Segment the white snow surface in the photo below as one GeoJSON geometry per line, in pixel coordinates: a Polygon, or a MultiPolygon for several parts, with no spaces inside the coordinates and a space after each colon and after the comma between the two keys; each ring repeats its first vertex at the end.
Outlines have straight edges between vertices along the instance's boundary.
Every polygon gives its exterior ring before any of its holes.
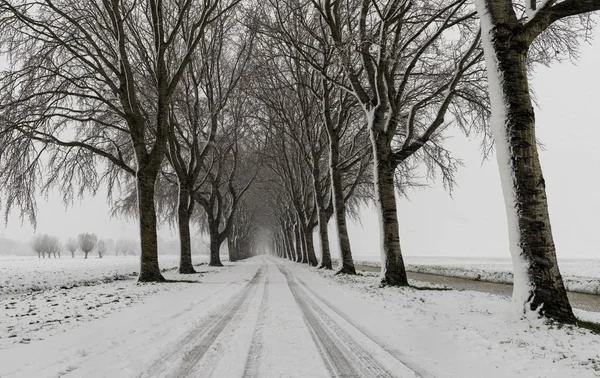
{"type": "MultiPolygon", "coordinates": [[[[88,259],[78,256],[74,258],[63,256],[58,259],[40,259],[36,256],[0,256],[0,297],[7,294],[25,293],[54,288],[91,285],[118,280],[130,279],[136,277],[139,272],[140,258],[135,256],[107,256],[101,259],[91,254],[88,259]]],[[[179,255],[159,255],[159,265],[162,271],[172,270],[178,267],[179,261],[179,255]]],[[[193,263],[208,263],[209,256],[193,256],[193,263]]],[[[221,260],[226,260],[222,255],[221,260]]]]}
{"type": "Polygon", "coordinates": [[[510,148],[507,131],[507,102],[502,89],[503,74],[500,70],[492,40],[493,23],[486,4],[486,0],[474,0],[480,20],[481,28],[481,36],[488,78],[488,90],[490,98],[491,108],[490,128],[494,137],[498,164],[507,217],[509,241],[509,249],[511,253],[513,264],[513,294],[512,298],[515,312],[520,313],[529,312],[530,308],[526,304],[529,299],[532,287],[528,275],[529,262],[524,259],[520,241],[520,235],[518,223],[517,202],[514,186],[515,181],[513,169],[510,158],[510,148]]]}
{"type": "MultiPolygon", "coordinates": [[[[120,281],[80,288],[90,291],[79,295],[97,296],[111,292],[142,293],[143,299],[131,301],[97,319],[72,324],[40,341],[0,347],[0,377],[151,377],[184,376],[174,374],[198,349],[197,339],[202,339],[213,330],[209,325],[223,318],[224,310],[243,294],[246,299],[217,335],[201,358],[186,371],[190,377],[328,377],[326,365],[289,286],[277,263],[286,268],[301,294],[311,300],[339,332],[344,332],[373,357],[379,365],[399,377],[600,377],[600,337],[582,329],[548,325],[539,320],[526,320],[515,317],[508,298],[470,291],[439,291],[388,287],[380,288],[377,274],[358,276],[334,276],[332,271],[324,271],[281,260],[259,257],[213,269],[209,274],[185,276],[195,281],[155,285],[112,287],[125,283],[120,281]],[[247,284],[259,270],[263,273],[254,285],[247,284]]],[[[600,321],[600,315],[579,311],[578,315],[589,320],[600,321]]],[[[38,305],[63,311],[62,307],[40,301],[38,305]]],[[[62,291],[67,298],[76,288],[43,291],[62,291]]]]}

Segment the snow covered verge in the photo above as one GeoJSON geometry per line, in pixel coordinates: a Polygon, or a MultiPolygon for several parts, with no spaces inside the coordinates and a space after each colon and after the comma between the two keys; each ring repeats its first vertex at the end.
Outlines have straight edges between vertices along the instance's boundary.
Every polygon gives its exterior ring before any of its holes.
{"type": "MultiPolygon", "coordinates": [[[[59,328],[45,335],[36,330],[30,332],[30,337],[42,335],[43,340],[0,346],[0,377],[38,378],[59,377],[137,377],[164,356],[166,352],[181,357],[181,341],[197,335],[199,325],[216,317],[224,304],[228,302],[244,288],[256,272],[258,265],[239,262],[218,268],[202,267],[202,271],[211,274],[191,275],[179,275],[174,272],[165,272],[165,278],[190,280],[186,282],[136,285],[132,282],[120,292],[120,281],[99,285],[70,289],[59,301],[66,303],[74,301],[70,293],[82,290],[93,297],[105,297],[112,292],[115,298],[133,297],[131,303],[122,302],[123,309],[114,313],[104,312],[104,308],[80,308],[82,314],[91,320],[85,323],[62,323],[59,328]]],[[[29,323],[25,317],[20,325],[25,326],[29,323]]],[[[0,319],[0,325],[4,325],[5,319],[0,319]]],[[[44,299],[38,298],[41,305],[44,299]]]]}
{"type": "MultiPolygon", "coordinates": [[[[600,377],[600,337],[587,330],[573,327],[552,325],[538,319],[517,319],[512,311],[510,299],[495,295],[469,291],[438,291],[388,287],[380,288],[377,273],[366,273],[361,276],[334,276],[333,272],[320,270],[291,263],[285,264],[311,288],[354,322],[370,330],[372,336],[399,353],[410,368],[418,366],[420,375],[426,377],[600,377]],[[364,302],[362,306],[355,305],[358,300],[364,302]]],[[[584,320],[600,322],[600,314],[576,310],[577,317],[584,320]]]]}
{"type": "MultiPolygon", "coordinates": [[[[417,273],[440,275],[475,280],[497,283],[512,284],[513,280],[512,264],[508,260],[499,259],[489,262],[475,259],[425,258],[406,257],[406,271],[417,273]]],[[[592,294],[600,294],[600,260],[560,260],[559,264],[564,281],[568,291],[592,294]]],[[[363,260],[356,260],[354,264],[380,268],[380,262],[370,258],[363,260]]]]}
{"type": "Polygon", "coordinates": [[[194,259],[198,272],[204,274],[188,275],[181,275],[176,272],[178,264],[178,256],[161,256],[159,260],[165,278],[177,282],[157,285],[153,284],[135,285],[139,267],[139,257],[130,256],[126,257],[112,257],[84,259],[80,258],[42,259],[23,257],[0,257],[0,349],[19,343],[29,343],[63,331],[92,320],[102,318],[140,302],[149,295],[180,290],[195,282],[200,282],[206,274],[219,270],[205,266],[209,256],[194,259]]]}
{"type": "MultiPolygon", "coordinates": [[[[0,299],[3,295],[26,293],[56,288],[69,288],[79,286],[94,285],[119,280],[126,280],[135,278],[139,271],[139,257],[133,256],[120,257],[108,256],[100,260],[94,256],[87,259],[80,257],[73,258],[64,256],[59,259],[39,259],[35,257],[11,257],[0,257],[0,299]]],[[[159,256],[159,263],[162,271],[173,270],[178,266],[179,257],[175,255],[159,256]]],[[[208,262],[208,256],[194,256],[194,264],[208,262]]]]}

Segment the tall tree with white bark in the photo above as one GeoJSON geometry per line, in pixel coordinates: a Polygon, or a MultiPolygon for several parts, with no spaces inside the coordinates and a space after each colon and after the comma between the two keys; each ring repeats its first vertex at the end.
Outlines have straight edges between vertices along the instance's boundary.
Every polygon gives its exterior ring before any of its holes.
{"type": "Polygon", "coordinates": [[[528,79],[528,69],[532,62],[548,63],[555,59],[557,53],[568,53],[574,51],[579,39],[583,39],[587,30],[593,25],[589,17],[591,12],[600,10],[600,0],[537,1],[533,0],[520,1],[504,0],[499,1],[476,0],[477,10],[481,19],[481,25],[492,107],[491,129],[494,136],[498,161],[508,220],[509,242],[514,268],[514,287],[513,300],[519,312],[537,311],[544,316],[561,321],[572,322],[576,320],[569,302],[557,262],[556,251],[551,228],[545,184],[537,149],[534,111],[528,79]]]}

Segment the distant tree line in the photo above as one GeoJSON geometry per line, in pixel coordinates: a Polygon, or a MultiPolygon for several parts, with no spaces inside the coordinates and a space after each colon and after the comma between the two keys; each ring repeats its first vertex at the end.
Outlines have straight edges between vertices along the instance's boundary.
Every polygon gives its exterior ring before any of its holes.
{"type": "Polygon", "coordinates": [[[30,244],[33,251],[37,253],[39,258],[61,258],[61,251],[68,251],[73,259],[77,251],[81,251],[84,255],[84,259],[88,258],[89,253],[94,251],[98,254],[98,258],[103,258],[108,253],[114,252],[116,256],[122,255],[123,256],[137,256],[138,244],[135,240],[127,239],[120,239],[115,242],[113,239],[98,239],[97,235],[89,233],[83,233],[74,238],[69,238],[63,245],[57,237],[47,234],[35,235],[30,244]]]}

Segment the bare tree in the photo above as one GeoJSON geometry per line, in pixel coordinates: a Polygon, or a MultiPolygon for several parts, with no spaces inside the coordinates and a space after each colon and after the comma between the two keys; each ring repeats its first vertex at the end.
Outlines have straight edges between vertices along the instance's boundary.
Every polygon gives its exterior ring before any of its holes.
{"type": "Polygon", "coordinates": [[[46,253],[49,259],[53,254],[56,259],[58,253],[60,258],[60,244],[59,239],[55,237],[47,234],[41,235],[35,235],[31,243],[31,246],[34,251],[38,253],[38,258],[44,257],[46,253]]]}
{"type": "Polygon", "coordinates": [[[116,255],[117,257],[120,252],[123,256],[127,256],[129,254],[135,256],[136,254],[136,247],[137,243],[133,240],[129,239],[119,239],[115,244],[115,257],[116,255]]]}
{"type": "MultiPolygon", "coordinates": [[[[227,238],[231,231],[239,204],[256,177],[259,167],[257,156],[253,156],[252,152],[243,141],[244,129],[239,128],[240,125],[233,125],[235,130],[227,140],[221,140],[221,145],[214,148],[212,152],[210,170],[206,171],[202,183],[194,193],[194,199],[204,210],[204,216],[210,239],[210,266],[222,266],[219,253],[221,245],[227,238]]],[[[237,113],[238,117],[234,117],[234,123],[244,123],[245,117],[239,117],[241,113],[237,113]]]]}
{"type": "Polygon", "coordinates": [[[555,52],[575,53],[580,39],[585,38],[590,27],[594,26],[589,13],[600,10],[600,1],[596,0],[495,1],[477,0],[476,3],[481,22],[492,106],[491,128],[494,135],[497,156],[509,223],[509,240],[515,275],[515,288],[513,296],[521,311],[538,310],[545,316],[561,321],[572,322],[576,320],[569,302],[556,259],[556,250],[551,229],[544,178],[539,159],[536,142],[534,110],[528,82],[528,68],[532,62],[547,64],[556,58],[555,52]]]}
{"type": "Polygon", "coordinates": [[[107,246],[105,241],[103,240],[99,240],[97,244],[97,248],[98,256],[100,259],[103,258],[107,251],[107,246]]]}
{"type": "Polygon", "coordinates": [[[395,191],[395,175],[400,164],[405,165],[409,158],[423,160],[431,171],[440,170],[446,184],[451,184],[457,162],[442,145],[442,131],[448,124],[445,117],[450,113],[456,123],[464,127],[482,123],[486,114],[485,96],[481,91],[481,76],[479,65],[482,59],[474,9],[464,0],[445,1],[355,0],[343,5],[338,1],[322,0],[290,1],[274,1],[278,21],[286,39],[302,54],[303,58],[328,80],[353,95],[362,108],[371,139],[375,201],[380,223],[382,264],[381,277],[383,283],[391,285],[408,285],[400,246],[395,191]],[[333,50],[332,62],[343,68],[344,78],[338,78],[324,69],[322,54],[325,50],[304,44],[305,36],[321,40],[323,45],[331,45],[333,50]],[[290,29],[289,24],[303,26],[290,29]]]}
{"type": "Polygon", "coordinates": [[[75,253],[78,247],[78,243],[77,239],[71,238],[69,238],[65,244],[66,249],[71,253],[72,258],[76,257],[75,256],[75,253]]]}
{"type": "MultiPolygon", "coordinates": [[[[70,172],[80,172],[85,186],[99,183],[86,181],[89,174],[94,178],[93,161],[100,157],[135,177],[141,241],[141,264],[139,281],[162,281],[157,256],[156,214],[154,201],[156,181],[167,149],[167,141],[172,126],[169,121],[170,103],[184,73],[208,25],[237,4],[239,0],[224,1],[210,0],[201,2],[172,0],[166,1],[149,0],[141,2],[116,0],[102,2],[66,0],[61,2],[22,0],[0,0],[2,46],[8,51],[12,65],[2,79],[0,117],[31,140],[58,147],[51,159],[70,172]]],[[[117,179],[114,170],[109,175],[114,183],[117,179]]]]}
{"type": "Polygon", "coordinates": [[[83,234],[78,235],[78,243],[79,249],[81,249],[85,256],[84,258],[87,259],[88,257],[89,252],[91,252],[96,246],[98,242],[98,237],[94,234],[87,233],[83,233],[83,234]]]}
{"type": "Polygon", "coordinates": [[[170,114],[170,122],[174,125],[169,139],[167,156],[178,182],[177,214],[176,218],[180,236],[180,273],[194,273],[191,256],[191,245],[190,222],[194,209],[195,202],[192,198],[192,194],[201,181],[200,177],[208,154],[215,145],[222,113],[245,71],[246,63],[251,54],[254,33],[245,28],[239,20],[240,13],[231,12],[208,27],[198,49],[198,57],[189,65],[180,89],[176,94],[170,114]]]}
{"type": "Polygon", "coordinates": [[[46,247],[46,243],[45,236],[47,235],[35,235],[31,243],[31,246],[34,251],[38,253],[38,258],[45,258],[45,254],[47,249],[46,247]]]}

